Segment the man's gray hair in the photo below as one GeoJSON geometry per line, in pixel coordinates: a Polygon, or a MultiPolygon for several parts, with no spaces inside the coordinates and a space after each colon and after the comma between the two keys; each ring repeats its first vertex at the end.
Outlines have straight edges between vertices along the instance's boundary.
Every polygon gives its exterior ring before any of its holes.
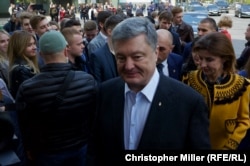
{"type": "Polygon", "coordinates": [[[121,22],[113,29],[112,34],[112,42],[114,43],[117,41],[127,40],[133,38],[142,34],[144,34],[146,42],[150,45],[153,50],[155,50],[157,46],[157,34],[154,26],[147,18],[139,17],[131,17],[133,18],[128,18],[121,22]]]}

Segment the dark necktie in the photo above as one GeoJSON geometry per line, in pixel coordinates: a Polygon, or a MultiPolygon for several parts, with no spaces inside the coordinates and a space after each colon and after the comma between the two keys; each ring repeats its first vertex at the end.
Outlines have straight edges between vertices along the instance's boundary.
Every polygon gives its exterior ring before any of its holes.
{"type": "Polygon", "coordinates": [[[157,64],[157,69],[160,74],[164,73],[163,72],[164,65],[162,63],[158,63],[160,64],[157,64]]]}

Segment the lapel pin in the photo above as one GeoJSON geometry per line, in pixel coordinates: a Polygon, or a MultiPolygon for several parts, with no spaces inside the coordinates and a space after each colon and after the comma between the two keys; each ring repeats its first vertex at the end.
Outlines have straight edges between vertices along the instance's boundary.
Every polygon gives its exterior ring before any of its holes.
{"type": "Polygon", "coordinates": [[[159,102],[159,106],[163,105],[161,104],[163,103],[159,102]]]}

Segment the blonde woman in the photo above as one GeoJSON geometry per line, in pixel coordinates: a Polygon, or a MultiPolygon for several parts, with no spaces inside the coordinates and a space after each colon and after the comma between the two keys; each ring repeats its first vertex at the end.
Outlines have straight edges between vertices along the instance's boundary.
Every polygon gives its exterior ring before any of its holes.
{"type": "Polygon", "coordinates": [[[228,29],[232,28],[233,24],[233,22],[230,16],[223,15],[225,16],[222,16],[218,23],[218,25],[219,31],[226,35],[228,38],[229,39],[231,40],[231,35],[228,31],[228,29]]]}
{"type": "Polygon", "coordinates": [[[9,43],[7,52],[9,57],[9,84],[11,93],[14,98],[15,98],[19,87],[22,82],[32,77],[37,73],[39,73],[38,63],[36,55],[37,48],[36,45],[36,40],[34,36],[30,33],[26,31],[15,31],[11,37],[9,43]]]}
{"type": "Polygon", "coordinates": [[[7,32],[4,30],[0,30],[0,78],[4,81],[7,86],[8,84],[8,71],[9,63],[7,53],[8,45],[10,36],[9,36],[8,32],[7,32]]]}

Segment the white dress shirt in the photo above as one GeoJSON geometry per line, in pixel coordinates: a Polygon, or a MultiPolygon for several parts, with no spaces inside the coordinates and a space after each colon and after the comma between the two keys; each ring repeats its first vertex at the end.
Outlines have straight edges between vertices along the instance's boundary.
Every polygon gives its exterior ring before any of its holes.
{"type": "Polygon", "coordinates": [[[125,149],[128,150],[136,150],[138,146],[144,127],[153,99],[155,93],[159,82],[159,74],[156,69],[155,69],[154,73],[148,84],[139,92],[135,93],[129,88],[127,84],[125,84],[125,95],[124,116],[124,141],[125,149]]]}
{"type": "Polygon", "coordinates": [[[168,66],[167,59],[167,58],[160,64],[163,64],[163,70],[162,68],[163,73],[165,76],[169,76],[168,66]]]}

